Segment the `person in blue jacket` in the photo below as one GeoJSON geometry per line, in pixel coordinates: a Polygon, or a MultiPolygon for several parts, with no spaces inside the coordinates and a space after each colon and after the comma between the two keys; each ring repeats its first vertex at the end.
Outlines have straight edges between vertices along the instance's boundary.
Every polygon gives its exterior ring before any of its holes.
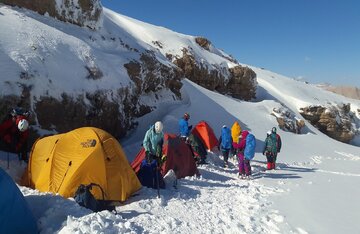
{"type": "Polygon", "coordinates": [[[192,129],[192,125],[189,126],[188,121],[190,119],[190,115],[187,113],[185,113],[183,117],[179,120],[179,126],[180,138],[185,141],[187,141],[190,134],[190,130],[192,129]]]}
{"type": "Polygon", "coordinates": [[[227,167],[228,165],[228,161],[229,153],[232,147],[232,141],[231,130],[225,125],[223,125],[221,132],[221,134],[219,140],[219,151],[220,149],[224,160],[224,167],[227,167]]]}

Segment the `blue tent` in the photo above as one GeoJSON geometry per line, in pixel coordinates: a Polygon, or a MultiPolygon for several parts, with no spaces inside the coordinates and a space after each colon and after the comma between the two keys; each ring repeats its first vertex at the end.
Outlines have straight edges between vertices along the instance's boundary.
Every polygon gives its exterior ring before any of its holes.
{"type": "Polygon", "coordinates": [[[34,233],[38,233],[36,221],[28,206],[28,205],[23,195],[12,179],[4,170],[0,168],[0,233],[27,233],[31,234],[34,233]]]}

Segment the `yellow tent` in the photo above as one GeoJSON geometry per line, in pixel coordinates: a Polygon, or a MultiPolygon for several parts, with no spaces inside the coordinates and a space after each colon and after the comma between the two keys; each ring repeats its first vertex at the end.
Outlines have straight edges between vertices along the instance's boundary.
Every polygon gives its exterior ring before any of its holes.
{"type": "Polygon", "coordinates": [[[241,129],[240,125],[236,120],[232,126],[231,131],[233,142],[238,143],[239,143],[239,137],[241,133],[241,129]]]}
{"type": "MultiPolygon", "coordinates": [[[[34,144],[31,153],[28,168],[27,175],[29,186],[43,192],[49,192],[58,193],[65,197],[73,197],[80,184],[86,184],[94,183],[100,185],[104,192],[106,201],[124,201],[132,194],[142,187],[136,175],[129,164],[125,154],[117,140],[113,138],[110,134],[100,129],[89,127],[84,127],[62,134],[47,137],[37,140],[34,144]]],[[[102,194],[100,189],[95,185],[91,191],[96,199],[102,200],[102,194]]]]}

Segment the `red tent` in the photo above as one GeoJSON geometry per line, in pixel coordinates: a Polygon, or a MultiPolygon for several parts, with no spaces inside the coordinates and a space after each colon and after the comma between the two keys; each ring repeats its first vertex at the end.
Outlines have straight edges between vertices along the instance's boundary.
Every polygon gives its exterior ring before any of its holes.
{"type": "MultiPolygon", "coordinates": [[[[189,146],[177,136],[174,134],[169,134],[165,133],[164,136],[163,154],[167,155],[167,160],[163,163],[161,172],[163,176],[171,169],[173,169],[178,179],[179,178],[183,178],[187,176],[191,176],[199,173],[197,169],[193,155],[189,146]]],[[[137,174],[140,169],[141,162],[145,159],[145,151],[142,147],[140,151],[137,155],[131,165],[131,166],[137,174]]]]}
{"type": "Polygon", "coordinates": [[[215,135],[213,130],[205,121],[201,121],[193,128],[192,133],[199,137],[203,142],[205,146],[208,150],[213,150],[213,148],[218,146],[218,140],[215,135]]]}

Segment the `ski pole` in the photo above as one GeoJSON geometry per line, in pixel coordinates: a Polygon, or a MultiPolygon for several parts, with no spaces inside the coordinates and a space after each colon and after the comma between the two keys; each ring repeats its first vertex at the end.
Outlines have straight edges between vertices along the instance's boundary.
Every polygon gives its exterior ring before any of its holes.
{"type": "Polygon", "coordinates": [[[9,169],[9,152],[7,152],[7,169],[9,169]]]}
{"type": "Polygon", "coordinates": [[[160,198],[160,194],[159,181],[159,168],[157,164],[156,172],[156,176],[157,188],[158,198],[160,198]]]}

